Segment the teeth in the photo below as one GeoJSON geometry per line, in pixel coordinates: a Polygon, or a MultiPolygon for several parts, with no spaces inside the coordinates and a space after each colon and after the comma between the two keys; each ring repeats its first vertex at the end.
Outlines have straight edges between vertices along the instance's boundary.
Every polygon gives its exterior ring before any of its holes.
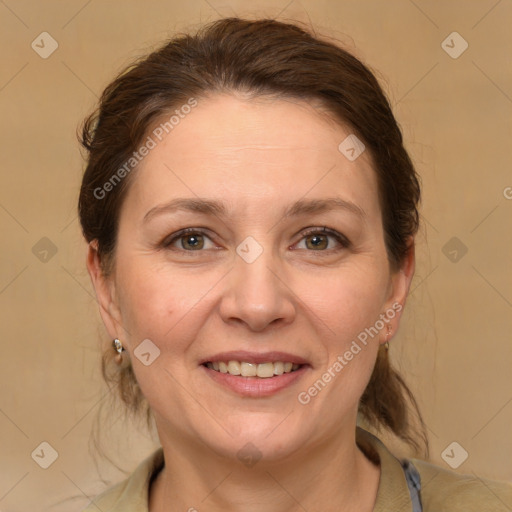
{"type": "Polygon", "coordinates": [[[261,378],[268,378],[273,376],[274,374],[274,365],[271,361],[267,363],[259,364],[257,366],[257,376],[261,378]]]}
{"type": "Polygon", "coordinates": [[[235,361],[229,361],[228,365],[227,366],[228,373],[232,375],[240,375],[241,373],[241,366],[239,362],[235,361]]]}
{"type": "Polygon", "coordinates": [[[241,375],[245,377],[252,377],[257,375],[257,364],[242,362],[240,365],[241,375]]]}
{"type": "Polygon", "coordinates": [[[277,375],[282,375],[284,372],[284,363],[282,362],[275,362],[274,365],[274,374],[277,375]]]}
{"type": "Polygon", "coordinates": [[[301,365],[290,362],[269,362],[257,364],[253,363],[234,361],[232,360],[226,363],[222,361],[216,362],[210,362],[206,363],[206,366],[211,369],[223,373],[228,373],[235,376],[252,377],[268,378],[285,373],[289,373],[298,369],[301,365]]]}

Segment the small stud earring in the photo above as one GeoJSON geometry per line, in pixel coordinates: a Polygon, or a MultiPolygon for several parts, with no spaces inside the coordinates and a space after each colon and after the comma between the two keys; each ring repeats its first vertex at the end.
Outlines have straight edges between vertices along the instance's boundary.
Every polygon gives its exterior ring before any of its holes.
{"type": "Polygon", "coordinates": [[[386,340],[384,344],[384,346],[386,351],[389,351],[389,342],[388,340],[391,334],[392,330],[391,326],[388,324],[387,332],[386,336],[386,340]]]}
{"type": "Polygon", "coordinates": [[[122,352],[125,350],[120,340],[116,338],[116,339],[113,340],[113,347],[114,349],[117,353],[115,357],[115,360],[117,364],[121,364],[122,362],[122,352]]]}

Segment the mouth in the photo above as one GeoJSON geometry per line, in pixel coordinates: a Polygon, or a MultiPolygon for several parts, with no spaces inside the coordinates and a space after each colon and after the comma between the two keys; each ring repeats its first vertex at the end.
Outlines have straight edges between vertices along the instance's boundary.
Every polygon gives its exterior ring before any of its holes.
{"type": "Polygon", "coordinates": [[[290,362],[277,361],[275,362],[270,361],[261,363],[255,363],[233,360],[227,361],[210,361],[203,363],[203,366],[220,373],[229,374],[233,376],[248,377],[255,377],[263,379],[272,378],[272,377],[294,372],[300,369],[302,365],[290,362]]]}
{"type": "Polygon", "coordinates": [[[272,352],[258,353],[242,351],[235,352],[227,352],[206,358],[200,362],[200,367],[204,368],[205,375],[209,377],[214,383],[234,393],[239,396],[257,398],[269,397],[295,384],[313,368],[306,359],[285,352],[272,352]]]}

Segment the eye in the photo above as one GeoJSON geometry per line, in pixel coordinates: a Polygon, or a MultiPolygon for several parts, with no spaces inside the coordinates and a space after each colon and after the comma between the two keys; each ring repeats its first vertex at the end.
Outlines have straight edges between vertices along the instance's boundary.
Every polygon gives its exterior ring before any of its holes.
{"type": "Polygon", "coordinates": [[[298,247],[302,249],[310,249],[317,252],[326,252],[330,250],[334,250],[349,247],[351,242],[343,235],[334,230],[325,227],[323,228],[316,228],[310,229],[302,233],[303,238],[300,243],[304,240],[305,242],[305,247],[298,247]],[[330,240],[334,240],[338,245],[338,247],[329,247],[330,240]]]}
{"type": "Polygon", "coordinates": [[[184,251],[190,252],[213,248],[213,244],[208,236],[201,230],[194,228],[187,228],[173,235],[171,239],[165,240],[162,245],[168,248],[173,248],[184,251]],[[210,240],[210,246],[205,242],[210,240]]]}
{"type": "MultiPolygon", "coordinates": [[[[302,239],[295,247],[316,252],[327,252],[344,249],[350,246],[350,241],[343,235],[334,230],[330,229],[326,227],[322,228],[310,228],[302,233],[302,239]],[[301,247],[299,246],[305,241],[305,246],[301,247]]],[[[172,235],[162,242],[162,246],[168,249],[191,253],[192,252],[199,252],[205,249],[213,249],[215,246],[211,239],[202,229],[196,228],[186,228],[172,235]]]]}

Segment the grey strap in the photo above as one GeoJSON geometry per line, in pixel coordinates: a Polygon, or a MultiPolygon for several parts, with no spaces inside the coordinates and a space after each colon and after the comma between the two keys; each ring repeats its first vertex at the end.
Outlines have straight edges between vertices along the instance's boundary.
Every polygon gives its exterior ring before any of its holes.
{"type": "Polygon", "coordinates": [[[420,494],[421,486],[421,481],[420,476],[417,470],[411,461],[406,459],[400,461],[404,471],[413,507],[411,512],[422,512],[423,508],[422,507],[420,494]]]}

